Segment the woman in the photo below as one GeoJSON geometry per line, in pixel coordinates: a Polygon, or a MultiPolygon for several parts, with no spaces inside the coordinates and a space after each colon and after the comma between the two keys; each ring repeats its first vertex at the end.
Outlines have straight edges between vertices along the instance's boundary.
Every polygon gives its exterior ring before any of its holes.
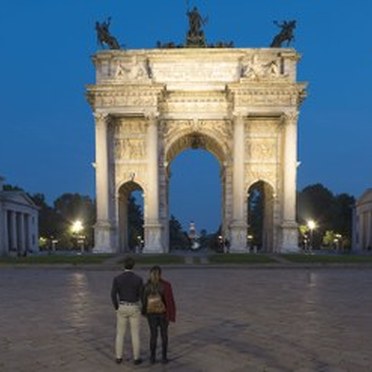
{"type": "Polygon", "coordinates": [[[156,360],[156,349],[158,332],[158,328],[160,328],[160,332],[162,344],[162,364],[168,363],[167,353],[168,345],[168,326],[170,321],[175,323],[176,310],[171,283],[161,278],[161,269],[159,266],[155,266],[150,269],[149,278],[145,286],[143,294],[143,306],[142,313],[147,316],[150,332],[150,363],[154,364],[156,360]]]}

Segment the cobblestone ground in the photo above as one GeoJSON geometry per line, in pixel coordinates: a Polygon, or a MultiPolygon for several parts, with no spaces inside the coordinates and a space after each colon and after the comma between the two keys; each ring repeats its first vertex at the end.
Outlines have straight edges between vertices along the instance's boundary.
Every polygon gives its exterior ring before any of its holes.
{"type": "MultiPolygon", "coordinates": [[[[133,366],[132,361],[126,361],[121,365],[114,364],[113,345],[115,329],[115,315],[110,303],[109,294],[112,278],[119,272],[111,271],[1,268],[0,276],[0,371],[83,371],[188,371],[348,371],[353,372],[372,371],[371,337],[372,333],[372,269],[307,269],[197,268],[164,268],[164,276],[172,282],[178,307],[178,323],[170,325],[170,363],[166,366],[159,364],[150,367],[147,352],[148,334],[147,325],[143,319],[141,332],[143,365],[133,366]]],[[[128,339],[126,344],[127,358],[131,358],[128,339]]],[[[147,271],[137,269],[139,274],[146,278],[147,271]]]]}

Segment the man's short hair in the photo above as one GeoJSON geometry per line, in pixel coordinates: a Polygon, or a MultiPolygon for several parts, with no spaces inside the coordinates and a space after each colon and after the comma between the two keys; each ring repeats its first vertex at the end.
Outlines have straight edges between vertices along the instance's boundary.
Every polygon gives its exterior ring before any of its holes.
{"type": "Polygon", "coordinates": [[[126,257],[124,260],[124,268],[128,270],[134,269],[133,268],[135,264],[135,260],[131,257],[126,257]]]}

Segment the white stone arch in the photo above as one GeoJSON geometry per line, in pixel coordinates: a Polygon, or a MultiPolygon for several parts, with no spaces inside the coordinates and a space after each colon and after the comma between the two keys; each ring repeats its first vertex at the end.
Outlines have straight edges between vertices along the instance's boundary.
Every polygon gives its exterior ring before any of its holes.
{"type": "Polygon", "coordinates": [[[96,182],[97,222],[95,226],[95,252],[115,252],[120,232],[116,206],[122,179],[131,180],[130,172],[136,172],[134,181],[139,182],[145,193],[145,253],[163,253],[168,251],[168,203],[167,188],[169,163],[183,149],[195,146],[204,148],[216,157],[221,165],[221,176],[223,188],[223,232],[230,241],[231,252],[246,252],[246,236],[247,226],[244,210],[247,186],[261,179],[273,189],[274,208],[273,249],[278,252],[298,252],[296,213],[297,129],[299,107],[306,94],[306,83],[297,82],[297,65],[300,55],[292,48],[268,48],[260,49],[232,48],[173,48],[165,51],[161,49],[136,50],[100,51],[92,58],[96,68],[96,83],[87,87],[87,98],[94,112],[103,114],[94,116],[96,136],[96,182]],[[273,72],[272,66],[281,66],[273,72]]]}
{"type": "Polygon", "coordinates": [[[222,166],[228,159],[228,152],[227,145],[213,134],[206,132],[191,130],[184,130],[179,133],[171,138],[167,139],[164,151],[166,164],[169,164],[179,153],[196,145],[198,149],[199,148],[204,149],[214,155],[222,166]],[[197,141],[199,140],[202,142],[194,144],[193,141],[197,141]]]}

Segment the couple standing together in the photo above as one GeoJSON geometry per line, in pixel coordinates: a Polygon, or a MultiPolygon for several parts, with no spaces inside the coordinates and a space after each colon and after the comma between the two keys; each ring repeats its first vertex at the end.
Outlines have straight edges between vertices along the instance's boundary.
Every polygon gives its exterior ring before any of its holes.
{"type": "Polygon", "coordinates": [[[161,268],[158,266],[151,267],[148,282],[144,286],[142,278],[132,271],[135,264],[133,257],[127,257],[124,261],[124,272],[114,278],[111,293],[111,299],[117,315],[116,339],[115,343],[116,363],[120,364],[123,359],[123,346],[126,328],[128,321],[130,326],[134,362],[135,366],[139,364],[143,361],[140,357],[140,320],[141,314],[147,317],[150,333],[150,364],[156,363],[156,349],[158,334],[158,329],[160,329],[161,340],[162,344],[162,363],[168,363],[167,353],[168,349],[168,326],[170,321],[175,323],[176,309],[171,284],[161,277],[161,268]]]}

